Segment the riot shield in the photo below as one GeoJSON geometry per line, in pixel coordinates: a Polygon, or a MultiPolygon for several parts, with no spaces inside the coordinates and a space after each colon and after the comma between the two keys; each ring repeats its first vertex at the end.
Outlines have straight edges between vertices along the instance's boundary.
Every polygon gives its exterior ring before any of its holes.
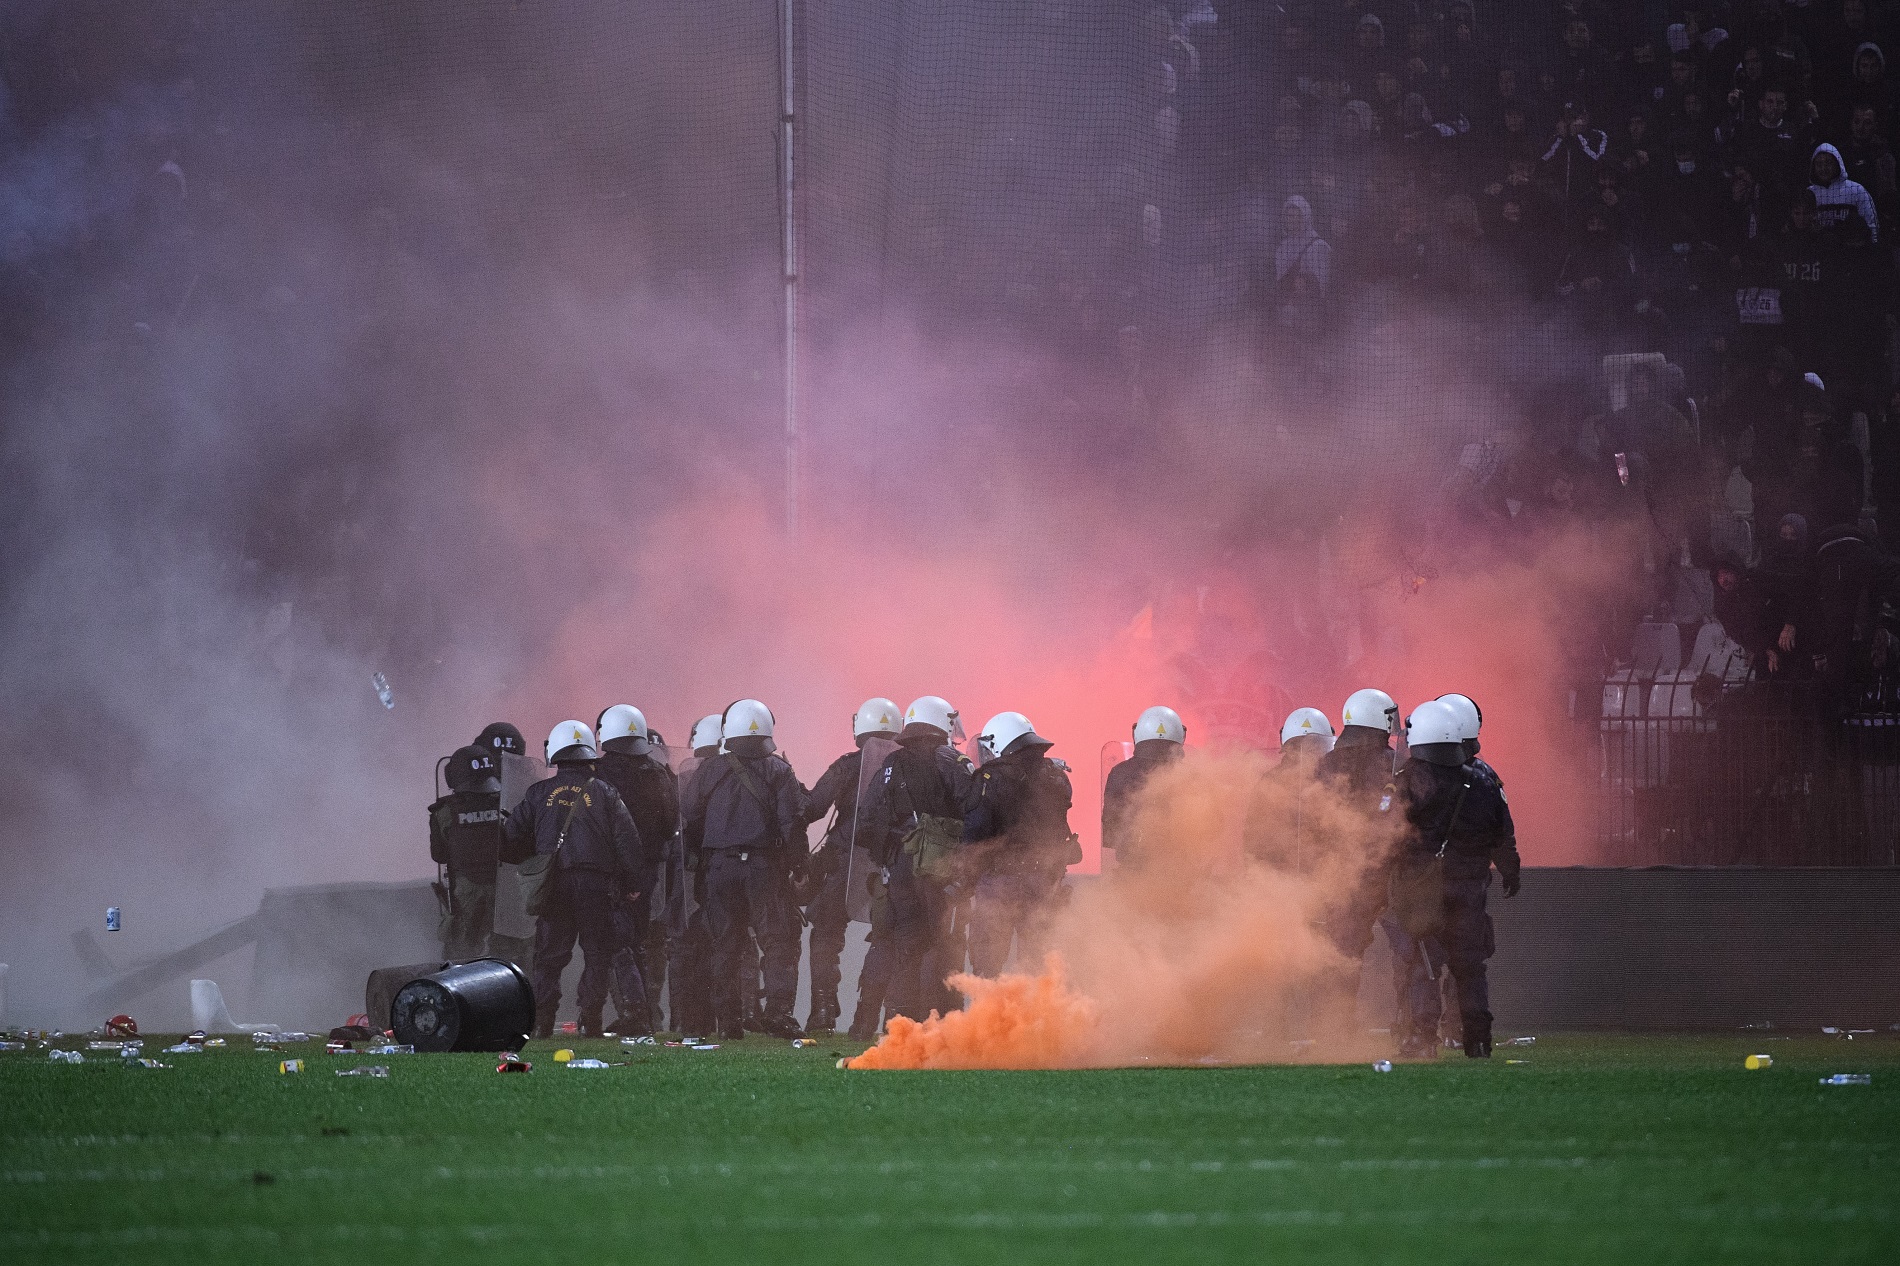
{"type": "MultiPolygon", "coordinates": [[[[535,918],[527,913],[516,865],[503,864],[498,876],[493,931],[496,936],[532,940],[535,932],[535,918]]],[[[498,752],[502,788],[501,805],[504,813],[510,813],[521,804],[531,786],[552,772],[540,759],[521,754],[498,752]]]]}
{"type": "Polygon", "coordinates": [[[846,859],[845,896],[848,918],[856,922],[870,923],[871,895],[865,878],[879,869],[865,843],[858,834],[864,824],[864,809],[872,783],[898,745],[894,740],[872,737],[863,744],[853,824],[853,835],[846,859]]]}

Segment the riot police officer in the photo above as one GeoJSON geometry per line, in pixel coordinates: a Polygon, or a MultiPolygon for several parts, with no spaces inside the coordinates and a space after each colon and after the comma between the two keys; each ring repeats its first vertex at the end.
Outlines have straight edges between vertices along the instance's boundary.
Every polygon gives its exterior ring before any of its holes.
{"type": "Polygon", "coordinates": [[[444,932],[442,953],[445,960],[460,962],[487,956],[493,923],[498,878],[501,829],[501,787],[495,761],[488,748],[472,745],[457,750],[446,762],[445,777],[450,790],[429,807],[431,859],[447,870],[449,906],[444,932]]]}
{"type": "MultiPolygon", "coordinates": [[[[1342,709],[1340,731],[1331,751],[1318,758],[1316,776],[1358,816],[1366,837],[1353,843],[1364,853],[1362,871],[1326,915],[1328,937],[1346,958],[1359,963],[1371,944],[1387,899],[1389,848],[1393,827],[1388,813],[1394,796],[1395,756],[1390,740],[1401,730],[1396,702],[1383,690],[1366,687],[1349,696],[1342,709]]],[[[1387,924],[1388,939],[1394,933],[1387,924]]]]}
{"type": "Polygon", "coordinates": [[[733,703],[722,716],[722,749],[696,770],[683,809],[683,836],[688,852],[704,855],[707,918],[711,935],[714,1008],[722,1038],[743,1039],[743,1009],[739,992],[748,929],[756,937],[762,956],[766,994],[761,1026],[770,1035],[792,1039],[804,1035],[793,1016],[802,926],[789,889],[789,872],[805,858],[805,790],[773,744],[774,718],[764,703],[749,699],[733,703]]]}
{"type": "Polygon", "coordinates": [[[1180,715],[1171,708],[1159,705],[1146,709],[1132,726],[1134,745],[1131,757],[1111,768],[1103,787],[1102,828],[1102,847],[1113,850],[1118,867],[1136,866],[1143,860],[1136,802],[1139,791],[1154,773],[1184,756],[1186,731],[1180,715]]]}
{"type": "Polygon", "coordinates": [[[474,744],[497,756],[501,754],[526,755],[527,749],[524,737],[517,727],[507,722],[494,722],[485,727],[477,737],[474,744]]]}
{"type": "Polygon", "coordinates": [[[832,820],[819,850],[812,856],[805,882],[813,894],[805,910],[811,926],[809,975],[811,1004],[806,1028],[813,1032],[832,1031],[839,1018],[840,962],[849,922],[846,887],[854,841],[865,744],[873,739],[895,739],[899,728],[899,709],[893,701],[879,697],[864,701],[852,718],[854,749],[835,759],[812,788],[807,812],[812,822],[831,812],[832,820]]]}
{"type": "MultiPolygon", "coordinates": [[[[666,855],[665,912],[669,990],[669,1023],[680,1034],[706,1035],[716,1032],[711,973],[711,936],[705,911],[703,857],[687,858],[683,840],[676,840],[666,855]]],[[[689,757],[681,764],[681,805],[689,799],[697,772],[720,750],[722,713],[711,713],[697,720],[689,732],[689,757]]]]}
{"type": "Polygon", "coordinates": [[[962,968],[962,955],[950,950],[953,913],[949,890],[956,877],[957,855],[972,785],[970,762],[950,744],[961,728],[956,709],[940,696],[923,696],[908,705],[897,745],[867,787],[857,832],[880,868],[880,889],[873,899],[872,953],[879,962],[867,961],[853,1034],[869,1036],[879,1021],[871,994],[883,987],[884,1011],[923,1020],[934,1004],[945,1003],[944,977],[962,968]]]}
{"type": "Polygon", "coordinates": [[[1020,712],[1004,712],[990,719],[979,736],[979,749],[985,758],[974,781],[971,809],[964,819],[964,845],[974,880],[970,922],[970,953],[974,974],[996,977],[1010,957],[1012,940],[1020,944],[1020,957],[1030,970],[1039,968],[1040,941],[1057,900],[1057,893],[1068,866],[1080,861],[1083,853],[1066,817],[1074,796],[1065,768],[1045,754],[1054,743],[1036,733],[1030,720],[1020,712]]]}
{"type": "Polygon", "coordinates": [[[1341,729],[1331,751],[1319,758],[1318,775],[1354,806],[1377,812],[1379,800],[1388,794],[1396,768],[1390,739],[1400,732],[1398,707],[1390,695],[1383,691],[1369,688],[1354,692],[1343,706],[1341,729]]]}
{"type": "Polygon", "coordinates": [[[593,774],[597,753],[592,731],[582,722],[570,720],[554,727],[546,744],[547,761],[556,767],[554,776],[533,784],[505,821],[500,860],[517,864],[537,855],[551,856],[537,918],[532,981],[536,1003],[535,1034],[550,1037],[560,996],[560,980],[578,939],[585,961],[579,985],[580,1023],[583,1032],[596,1037],[602,1032],[601,1013],[611,984],[621,991],[615,1005],[622,1015],[637,1014],[645,1002],[636,956],[621,935],[625,927],[616,916],[616,904],[637,900],[651,864],[625,804],[616,790],[593,774]]]}
{"type": "Polygon", "coordinates": [[[676,775],[664,762],[653,757],[644,714],[630,704],[618,704],[604,710],[598,724],[600,755],[594,773],[620,793],[638,830],[648,871],[643,874],[638,898],[617,908],[617,915],[624,923],[624,937],[635,952],[645,989],[640,1000],[646,1004],[639,1013],[618,1016],[616,1026],[621,1032],[638,1035],[650,1034],[661,987],[650,967],[647,945],[653,898],[662,883],[664,853],[678,835],[679,799],[676,775]]]}
{"type": "Polygon", "coordinates": [[[1497,866],[1506,898],[1519,892],[1521,867],[1510,812],[1500,788],[1468,765],[1458,716],[1450,706],[1437,700],[1418,706],[1407,723],[1410,757],[1398,775],[1395,811],[1402,812],[1404,833],[1391,876],[1391,915],[1403,936],[1393,945],[1402,1055],[1435,1057],[1440,1003],[1439,976],[1448,969],[1457,986],[1464,1052],[1470,1058],[1489,1058],[1493,1044],[1486,961],[1496,948],[1492,923],[1485,906],[1492,865],[1497,866]]]}
{"type": "Polygon", "coordinates": [[[1318,708],[1300,707],[1288,714],[1280,730],[1281,760],[1263,775],[1250,802],[1243,828],[1243,844],[1248,857],[1279,870],[1305,874],[1317,863],[1323,843],[1318,838],[1307,799],[1318,779],[1318,761],[1332,749],[1335,735],[1329,719],[1318,708]]]}

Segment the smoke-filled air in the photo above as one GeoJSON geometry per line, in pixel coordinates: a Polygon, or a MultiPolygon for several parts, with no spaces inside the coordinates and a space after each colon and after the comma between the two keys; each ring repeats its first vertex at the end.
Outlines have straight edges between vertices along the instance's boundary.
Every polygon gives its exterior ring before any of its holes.
{"type": "MultiPolygon", "coordinates": [[[[807,785],[852,739],[846,722],[862,698],[944,695],[969,719],[1024,711],[1071,767],[1083,874],[1098,871],[1102,752],[1152,703],[1185,717],[1193,756],[1143,792],[1152,858],[1078,890],[1046,929],[1047,974],[977,983],[967,1012],[894,1030],[861,1064],[1034,1066],[1345,1057],[1353,1047],[1346,968],[1324,929],[1373,848],[1322,802],[1271,806],[1251,846],[1246,827],[1285,712],[1377,685],[1406,706],[1454,689],[1483,701],[1487,750],[1505,754],[1524,857],[1538,865],[1592,860],[1574,772],[1568,662],[1618,581],[1557,530],[1496,543],[1462,505],[1474,472],[1530,445],[1533,402],[1580,354],[1511,299],[1454,308],[1401,299],[1342,316],[1325,364],[1281,356],[1248,331],[1233,250],[1215,249],[1200,273],[1214,315],[1164,320],[1157,260],[1228,230],[1147,192],[1175,142],[1149,125],[1136,87],[1087,89],[1087,66],[1122,67],[1141,24],[1102,33],[1059,5],[999,42],[991,93],[892,122],[876,94],[810,85],[799,205],[806,218],[795,530],[788,530],[774,108],[746,104],[775,74],[771,15],[719,4],[679,16],[570,5],[558,32],[518,5],[481,3],[457,31],[428,34],[406,7],[335,2],[268,14],[243,5],[151,4],[132,16],[29,2],[6,12],[0,222],[6,289],[0,641],[0,800],[6,808],[0,940],[13,1015],[69,1023],[85,977],[69,938],[121,906],[120,964],[162,952],[254,910],[264,889],[331,881],[421,879],[436,762],[497,719],[537,739],[555,722],[630,701],[678,748],[695,718],[747,696],[772,706],[779,745],[807,785]],[[1029,211],[926,161],[978,142],[1013,163],[1029,211]],[[1073,56],[1026,80],[1007,49],[1058,47],[1073,56]],[[1126,255],[1128,284],[1084,286],[1069,274],[1126,255]],[[562,74],[517,73],[523,40],[562,74]]],[[[813,44],[870,58],[882,27],[814,15],[813,44]]]]}

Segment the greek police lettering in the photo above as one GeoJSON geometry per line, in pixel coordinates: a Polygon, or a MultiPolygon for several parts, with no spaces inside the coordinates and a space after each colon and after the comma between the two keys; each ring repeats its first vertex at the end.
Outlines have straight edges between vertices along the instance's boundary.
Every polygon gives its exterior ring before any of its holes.
{"type": "Polygon", "coordinates": [[[500,809],[487,809],[478,811],[458,812],[457,817],[457,825],[471,825],[496,822],[500,821],[500,809]]]}
{"type": "Polygon", "coordinates": [[[593,807],[591,793],[585,788],[576,788],[569,786],[561,786],[550,792],[545,803],[545,807],[553,808],[558,807],[564,808],[572,802],[573,794],[578,790],[582,804],[589,808],[593,807]]]}

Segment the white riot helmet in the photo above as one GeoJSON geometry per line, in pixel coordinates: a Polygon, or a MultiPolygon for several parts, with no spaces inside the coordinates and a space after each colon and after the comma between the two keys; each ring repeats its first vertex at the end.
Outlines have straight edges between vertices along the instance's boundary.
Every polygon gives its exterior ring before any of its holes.
{"type": "Polygon", "coordinates": [[[648,729],[643,713],[630,704],[617,704],[602,713],[599,722],[598,738],[603,750],[608,744],[618,740],[632,740],[631,749],[635,754],[643,754],[648,738],[648,729]]]}
{"type": "Polygon", "coordinates": [[[902,727],[899,708],[893,701],[879,696],[865,701],[854,714],[852,726],[854,739],[861,739],[869,736],[896,735],[902,727]]]}
{"type": "Polygon", "coordinates": [[[545,746],[545,756],[549,764],[595,760],[597,756],[594,733],[580,720],[566,720],[554,727],[550,733],[545,746]]]}
{"type": "Polygon", "coordinates": [[[1463,743],[1459,736],[1461,722],[1455,710],[1445,703],[1435,700],[1418,705],[1406,722],[1407,748],[1414,757],[1438,765],[1459,766],[1465,759],[1463,743]]]}
{"type": "Polygon", "coordinates": [[[1001,757],[1030,746],[1045,748],[1053,746],[1053,742],[1036,734],[1030,719],[1020,712],[1004,712],[992,717],[985,725],[978,738],[979,750],[986,761],[1001,757]]]}
{"type": "Polygon", "coordinates": [[[691,749],[696,752],[708,747],[717,748],[721,743],[722,713],[705,715],[693,725],[689,741],[691,749]]]}
{"type": "Polygon", "coordinates": [[[743,699],[730,704],[723,714],[721,733],[722,738],[728,742],[736,738],[772,738],[774,731],[774,718],[766,705],[756,699],[743,699]]]}
{"type": "Polygon", "coordinates": [[[1471,698],[1463,694],[1451,693],[1439,697],[1437,701],[1450,707],[1459,720],[1459,740],[1464,743],[1467,756],[1475,756],[1479,750],[1478,740],[1482,721],[1481,710],[1471,698]]]}
{"type": "Polygon", "coordinates": [[[954,739],[960,731],[959,712],[945,699],[938,696],[924,696],[913,701],[906,710],[903,718],[904,726],[899,735],[914,734],[912,727],[928,727],[937,730],[954,739]]]}
{"type": "Polygon", "coordinates": [[[1321,710],[1311,707],[1299,707],[1287,715],[1280,732],[1280,742],[1283,747],[1291,741],[1302,738],[1316,738],[1324,740],[1326,748],[1330,751],[1335,734],[1330,721],[1321,710]]]}
{"type": "Polygon", "coordinates": [[[1389,735],[1400,734],[1400,720],[1397,705],[1390,695],[1380,690],[1367,688],[1357,691],[1348,698],[1342,710],[1342,725],[1374,729],[1389,735]]]}
{"type": "Polygon", "coordinates": [[[1133,738],[1136,743],[1158,740],[1184,745],[1186,733],[1184,724],[1178,713],[1170,707],[1158,705],[1145,709],[1133,726],[1133,738]]]}

